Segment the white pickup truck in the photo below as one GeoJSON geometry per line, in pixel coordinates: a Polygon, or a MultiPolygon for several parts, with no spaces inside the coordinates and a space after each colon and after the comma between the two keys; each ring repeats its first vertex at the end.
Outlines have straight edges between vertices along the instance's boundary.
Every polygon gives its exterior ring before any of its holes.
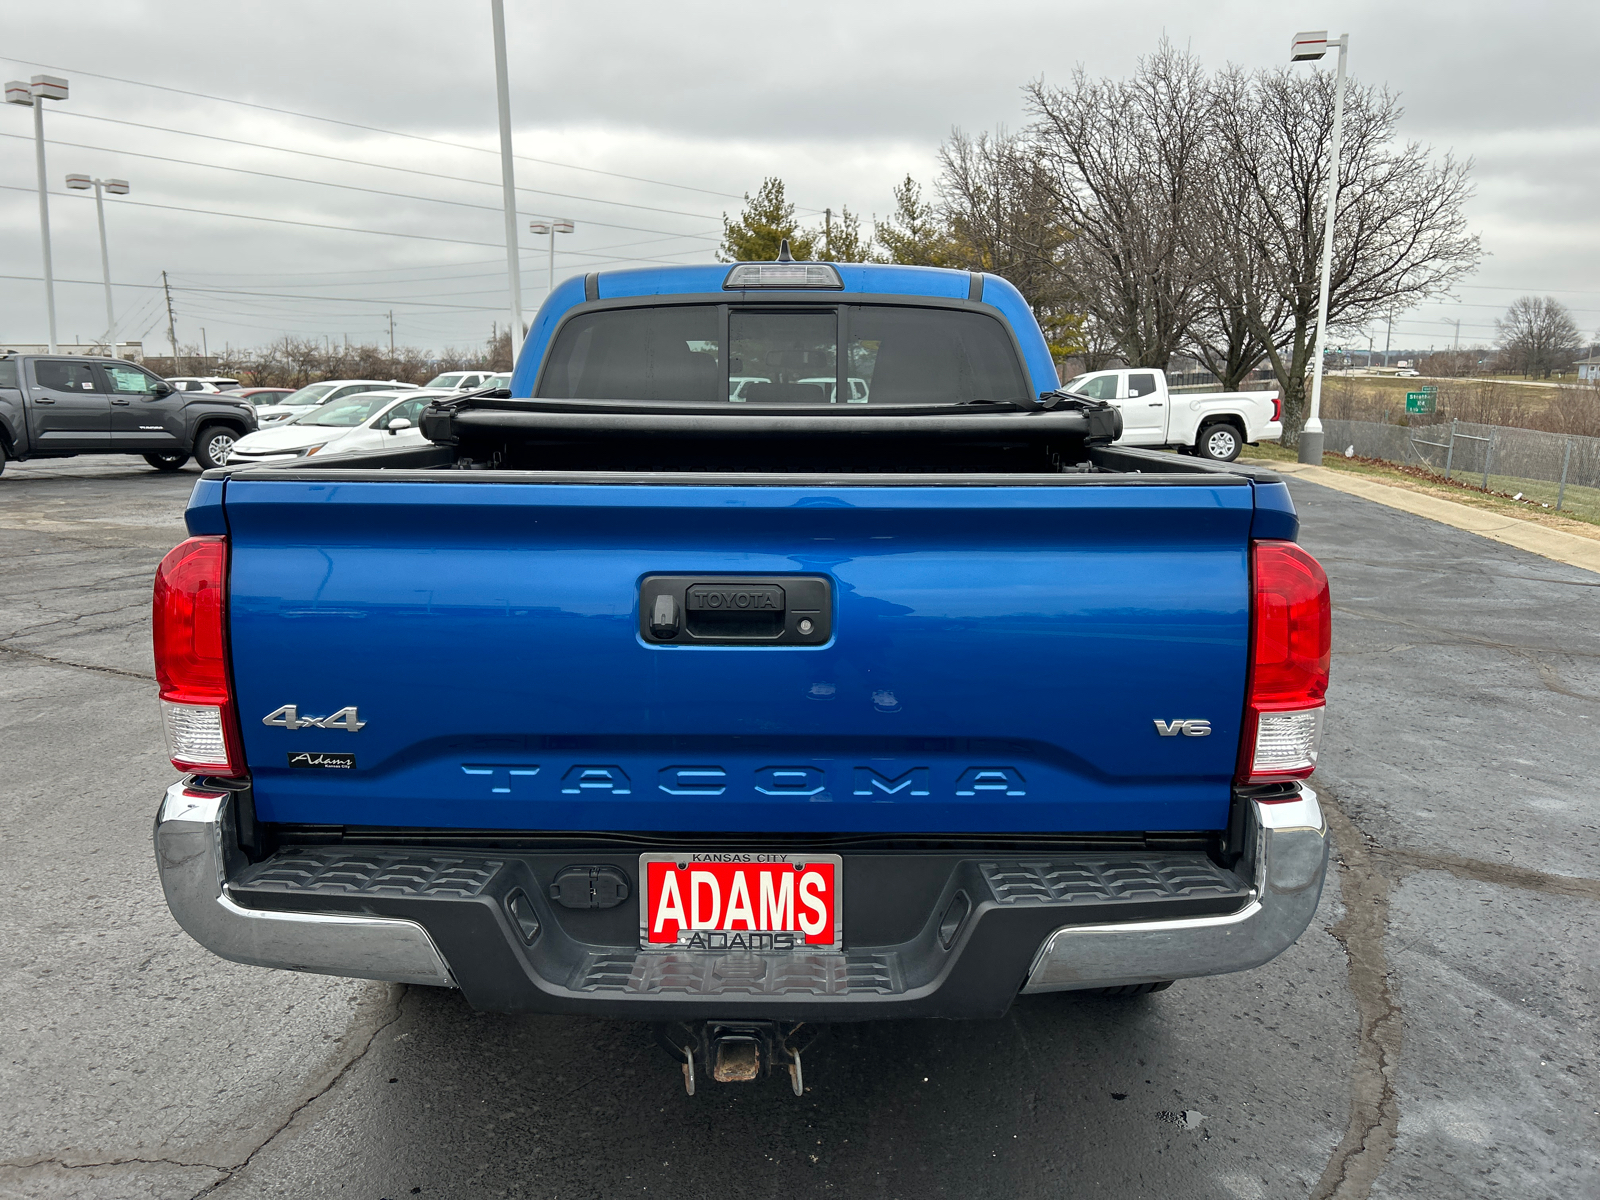
{"type": "Polygon", "coordinates": [[[1282,434],[1280,397],[1277,391],[1209,393],[1170,395],[1163,370],[1148,368],[1121,368],[1078,375],[1061,390],[1086,398],[1107,401],[1122,411],[1124,430],[1116,444],[1136,446],[1166,446],[1188,451],[1201,457],[1226,462],[1236,458],[1244,445],[1278,439],[1282,434]]]}

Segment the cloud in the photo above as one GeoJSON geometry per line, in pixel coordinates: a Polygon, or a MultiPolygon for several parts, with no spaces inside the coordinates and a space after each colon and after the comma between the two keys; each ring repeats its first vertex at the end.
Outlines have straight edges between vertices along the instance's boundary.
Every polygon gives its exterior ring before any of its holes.
{"type": "MultiPolygon", "coordinates": [[[[437,347],[481,341],[506,310],[488,3],[478,0],[230,6],[168,0],[158,5],[93,1],[8,12],[7,79],[57,67],[72,80],[72,97],[45,113],[51,140],[48,159],[53,190],[68,170],[130,178],[134,193],[106,204],[121,335],[165,340],[160,271],[170,272],[181,341],[256,343],[285,334],[386,338],[391,306],[399,341],[437,347]],[[86,71],[227,96],[414,135],[396,136],[97,79],[86,71]],[[176,207],[273,218],[267,221],[173,211],[176,207]]],[[[1298,19],[1270,2],[1178,3],[820,3],[815,5],[510,3],[507,15],[517,152],[590,170],[519,161],[518,174],[519,194],[522,215],[572,216],[579,231],[557,241],[557,278],[612,261],[706,261],[724,213],[767,174],[781,175],[803,209],[888,210],[892,185],[907,172],[931,181],[936,147],[950,129],[1023,124],[1019,86],[1034,77],[1062,78],[1079,62],[1092,73],[1123,74],[1165,34],[1212,65],[1278,66],[1298,19]],[[681,183],[700,192],[617,178],[617,174],[681,183]]],[[[1396,326],[1421,339],[1454,314],[1485,329],[1516,288],[1558,290],[1578,308],[1600,310],[1600,297],[1581,294],[1600,269],[1600,246],[1590,218],[1600,127],[1594,80],[1575,56],[1600,33],[1600,14],[1585,4],[1327,3],[1333,33],[1350,32],[1353,75],[1403,93],[1406,135],[1475,159],[1478,194],[1469,213],[1492,255],[1463,298],[1482,307],[1426,306],[1396,326]]],[[[58,309],[63,337],[96,335],[104,323],[93,204],[79,193],[51,198],[58,276],[58,309]]],[[[0,218],[0,259],[7,274],[37,276],[40,263],[30,138],[0,136],[0,185],[0,218]]],[[[0,337],[43,339],[42,285],[10,279],[0,291],[0,337]]],[[[528,308],[544,295],[548,248],[522,234],[528,308]]],[[[30,135],[26,109],[0,108],[0,134],[30,135]]]]}

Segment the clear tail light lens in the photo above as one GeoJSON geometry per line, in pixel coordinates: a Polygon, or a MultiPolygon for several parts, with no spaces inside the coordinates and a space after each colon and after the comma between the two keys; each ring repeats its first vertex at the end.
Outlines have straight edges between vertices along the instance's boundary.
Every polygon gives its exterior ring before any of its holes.
{"type": "Polygon", "coordinates": [[[1251,659],[1238,774],[1240,782],[1256,783],[1310,776],[1315,768],[1320,742],[1331,651],[1331,603],[1327,576],[1315,559],[1293,542],[1259,541],[1252,543],[1251,659]]]}
{"type": "Polygon", "coordinates": [[[227,664],[225,626],[226,616],[227,544],[223,537],[198,537],[187,540],[167,554],[158,568],[154,588],[152,629],[164,727],[172,763],[179,770],[224,775],[242,775],[243,759],[227,664]]]}

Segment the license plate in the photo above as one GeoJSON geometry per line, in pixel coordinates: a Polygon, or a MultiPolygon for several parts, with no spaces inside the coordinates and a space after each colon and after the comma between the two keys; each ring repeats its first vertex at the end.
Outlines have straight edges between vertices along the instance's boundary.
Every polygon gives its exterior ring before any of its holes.
{"type": "Polygon", "coordinates": [[[683,852],[676,854],[645,854],[640,857],[641,947],[716,952],[795,952],[819,949],[839,949],[842,944],[842,859],[837,855],[683,852]]]}

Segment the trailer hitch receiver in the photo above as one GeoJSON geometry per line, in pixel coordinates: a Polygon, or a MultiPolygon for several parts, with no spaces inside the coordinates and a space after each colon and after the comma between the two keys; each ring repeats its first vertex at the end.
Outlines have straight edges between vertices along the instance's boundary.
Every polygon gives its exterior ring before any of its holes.
{"type": "Polygon", "coordinates": [[[750,1082],[785,1069],[796,1097],[805,1094],[800,1053],[822,1032],[818,1026],[794,1022],[712,1020],[696,1022],[659,1023],[653,1028],[657,1042],[681,1067],[687,1093],[694,1096],[698,1080],[708,1077],[719,1083],[750,1082]]]}

